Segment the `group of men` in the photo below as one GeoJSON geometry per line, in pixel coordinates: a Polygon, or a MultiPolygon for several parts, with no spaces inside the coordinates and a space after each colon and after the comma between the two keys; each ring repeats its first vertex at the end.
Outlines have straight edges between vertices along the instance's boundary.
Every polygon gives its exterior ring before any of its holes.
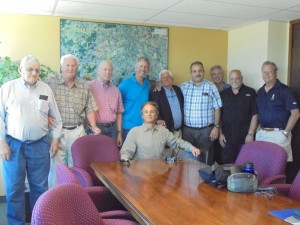
{"type": "Polygon", "coordinates": [[[159,75],[160,84],[151,89],[147,75],[150,65],[149,59],[144,57],[138,58],[133,75],[123,81],[117,87],[110,81],[113,75],[113,65],[108,61],[102,61],[98,67],[98,77],[89,83],[76,76],[79,62],[76,56],[68,54],[61,58],[61,73],[49,76],[44,82],[39,80],[40,64],[36,58],[28,55],[22,59],[19,70],[21,77],[3,85],[0,90],[0,155],[3,160],[4,177],[6,190],[7,216],[9,224],[24,224],[25,216],[24,182],[27,174],[30,190],[30,200],[32,209],[38,197],[50,187],[56,186],[56,164],[63,162],[69,166],[73,165],[71,147],[74,141],[87,133],[96,135],[101,134],[112,137],[120,148],[121,160],[161,158],[167,149],[177,150],[176,155],[193,158],[211,165],[214,161],[213,146],[221,145],[221,163],[233,163],[243,144],[255,139],[273,142],[283,146],[288,154],[288,161],[292,161],[291,142],[291,132],[299,117],[298,105],[289,88],[277,79],[277,66],[272,62],[267,61],[261,67],[264,85],[257,93],[253,89],[244,85],[241,70],[232,70],[229,75],[230,86],[223,81],[224,71],[221,66],[213,66],[210,71],[213,82],[204,79],[205,74],[204,65],[197,60],[190,65],[191,80],[179,86],[173,85],[173,74],[168,70],[163,70],[159,75]],[[84,126],[88,122],[88,129],[84,126]]]}

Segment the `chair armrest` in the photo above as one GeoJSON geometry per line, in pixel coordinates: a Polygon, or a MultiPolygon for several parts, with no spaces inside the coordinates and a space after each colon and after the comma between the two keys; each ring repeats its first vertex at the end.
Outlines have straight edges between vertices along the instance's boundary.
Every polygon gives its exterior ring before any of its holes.
{"type": "Polygon", "coordinates": [[[259,185],[262,186],[270,186],[272,184],[281,184],[285,183],[286,177],[285,175],[278,175],[270,177],[269,177],[263,180],[261,184],[259,185]]]}
{"type": "Polygon", "coordinates": [[[271,184],[270,186],[274,187],[279,193],[283,195],[288,197],[291,186],[291,184],[271,184]]]}
{"type": "Polygon", "coordinates": [[[92,187],[87,187],[86,189],[88,193],[95,205],[99,212],[102,212],[114,210],[125,210],[124,206],[118,201],[106,187],[98,186],[94,186],[92,187]]]}
{"type": "Polygon", "coordinates": [[[124,219],[134,221],[136,221],[132,215],[127,211],[121,210],[112,210],[114,211],[100,212],[100,214],[102,219],[124,219]]]}
{"type": "Polygon", "coordinates": [[[71,169],[73,173],[78,179],[79,180],[82,187],[91,187],[93,186],[93,182],[91,177],[90,177],[89,173],[84,170],[84,169],[77,167],[73,166],[75,167],[72,167],[71,169]]]}

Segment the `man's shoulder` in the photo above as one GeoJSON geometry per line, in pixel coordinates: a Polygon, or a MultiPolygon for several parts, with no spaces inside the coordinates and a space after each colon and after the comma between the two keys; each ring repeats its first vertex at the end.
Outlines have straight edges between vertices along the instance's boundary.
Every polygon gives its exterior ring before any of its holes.
{"type": "Polygon", "coordinates": [[[187,81],[179,85],[179,88],[183,89],[184,88],[189,87],[187,86],[193,85],[193,84],[192,80],[188,80],[190,81],[187,81]]]}

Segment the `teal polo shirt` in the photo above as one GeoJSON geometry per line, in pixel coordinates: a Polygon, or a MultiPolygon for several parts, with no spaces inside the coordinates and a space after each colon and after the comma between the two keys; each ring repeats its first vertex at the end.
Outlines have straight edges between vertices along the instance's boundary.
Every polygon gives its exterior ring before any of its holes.
{"type": "Polygon", "coordinates": [[[142,86],[135,78],[135,74],[132,75],[120,83],[119,88],[120,92],[121,92],[123,104],[124,106],[124,110],[122,118],[122,128],[125,129],[130,129],[136,126],[140,126],[143,122],[141,115],[141,106],[146,102],[149,100],[150,86],[148,79],[144,79],[144,82],[142,86]]]}

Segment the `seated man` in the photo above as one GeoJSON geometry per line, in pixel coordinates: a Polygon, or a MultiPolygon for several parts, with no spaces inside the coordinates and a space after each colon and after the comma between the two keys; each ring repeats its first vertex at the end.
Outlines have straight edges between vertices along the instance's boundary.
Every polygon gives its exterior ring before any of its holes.
{"type": "Polygon", "coordinates": [[[121,156],[121,160],[142,159],[153,159],[162,158],[166,144],[172,148],[180,148],[193,153],[194,157],[200,155],[201,151],[189,143],[179,138],[174,137],[173,133],[166,128],[160,125],[156,125],[156,121],[158,116],[158,105],[154,102],[146,102],[142,107],[141,113],[143,121],[143,125],[135,127],[131,129],[122,147],[120,152],[121,156]]]}

